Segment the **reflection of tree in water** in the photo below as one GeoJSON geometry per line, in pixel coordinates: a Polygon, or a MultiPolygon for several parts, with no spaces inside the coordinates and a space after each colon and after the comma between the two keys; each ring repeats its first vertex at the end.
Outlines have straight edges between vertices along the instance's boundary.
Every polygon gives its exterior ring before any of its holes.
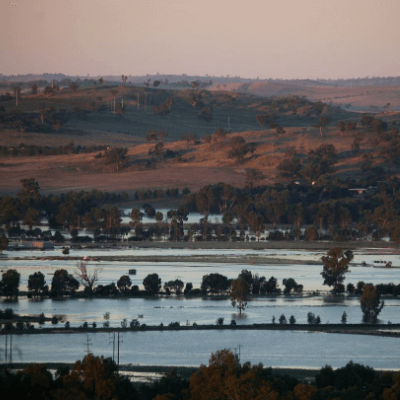
{"type": "Polygon", "coordinates": [[[14,358],[16,356],[19,360],[23,360],[23,355],[22,350],[18,347],[13,345],[12,334],[5,334],[4,337],[4,348],[0,348],[0,361],[11,364],[14,358]]]}

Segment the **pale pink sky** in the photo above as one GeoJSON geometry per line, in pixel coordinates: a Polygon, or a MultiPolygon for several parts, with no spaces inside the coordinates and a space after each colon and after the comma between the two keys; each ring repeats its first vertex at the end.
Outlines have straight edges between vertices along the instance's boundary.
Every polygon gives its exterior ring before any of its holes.
{"type": "Polygon", "coordinates": [[[227,75],[254,78],[344,78],[371,76],[400,76],[400,0],[200,0],[0,0],[0,73],[7,74],[58,72],[70,75],[140,75],[148,73],[202,75],[227,75]]]}

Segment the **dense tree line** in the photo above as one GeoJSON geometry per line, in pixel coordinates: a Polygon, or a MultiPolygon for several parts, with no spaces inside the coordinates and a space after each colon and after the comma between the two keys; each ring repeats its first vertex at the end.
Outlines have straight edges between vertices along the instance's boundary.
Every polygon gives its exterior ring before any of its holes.
{"type": "MultiPolygon", "coordinates": [[[[131,212],[132,223],[129,227],[121,224],[120,213],[117,207],[101,208],[103,202],[114,202],[128,199],[126,193],[116,194],[104,193],[97,191],[41,196],[39,185],[34,179],[22,179],[22,188],[16,197],[6,196],[0,197],[0,224],[5,225],[10,236],[18,236],[20,220],[30,227],[39,224],[40,218],[48,218],[50,229],[68,229],[76,233],[83,227],[93,231],[99,240],[113,239],[129,232],[133,226],[136,230],[129,240],[150,240],[161,237],[173,240],[248,240],[244,232],[249,229],[254,239],[260,240],[268,225],[273,228],[268,235],[269,240],[293,240],[297,239],[316,240],[321,239],[352,240],[369,237],[378,240],[387,235],[394,241],[400,238],[400,182],[397,178],[387,181],[379,182],[378,186],[366,188],[367,193],[362,196],[357,196],[350,190],[359,186],[360,182],[328,180],[310,186],[298,184],[249,187],[241,189],[225,184],[209,185],[192,194],[189,189],[145,190],[135,192],[135,198],[146,200],[163,196],[178,196],[181,192],[184,196],[180,206],[164,215],[155,211],[148,202],[143,206],[145,213],[137,209],[131,212]],[[200,212],[204,217],[201,221],[184,228],[184,224],[190,212],[200,212]],[[154,224],[144,227],[140,218],[146,214],[155,220],[154,224]],[[213,214],[221,215],[222,223],[214,224],[209,222],[208,217],[213,214]],[[290,226],[284,233],[278,229],[279,225],[290,226]]],[[[74,239],[79,235],[73,234],[74,239]]]]}

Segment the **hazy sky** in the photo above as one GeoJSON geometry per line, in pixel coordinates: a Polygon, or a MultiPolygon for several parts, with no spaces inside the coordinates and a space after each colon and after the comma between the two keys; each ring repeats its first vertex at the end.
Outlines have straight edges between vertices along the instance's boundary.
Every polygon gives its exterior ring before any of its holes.
{"type": "Polygon", "coordinates": [[[0,0],[0,73],[7,74],[57,72],[73,75],[140,75],[148,73],[202,75],[226,75],[253,78],[344,78],[371,76],[400,76],[400,0],[200,0],[0,0]]]}

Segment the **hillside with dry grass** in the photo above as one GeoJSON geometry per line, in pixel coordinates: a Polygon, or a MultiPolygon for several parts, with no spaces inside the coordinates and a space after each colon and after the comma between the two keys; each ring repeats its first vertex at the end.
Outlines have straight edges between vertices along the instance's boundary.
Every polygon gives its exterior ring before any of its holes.
{"type": "Polygon", "coordinates": [[[297,171],[288,172],[280,166],[284,161],[295,159],[302,163],[321,145],[334,145],[336,157],[333,175],[341,178],[362,179],[370,175],[376,167],[391,175],[399,175],[398,154],[392,151],[398,140],[399,112],[374,113],[373,119],[383,124],[360,124],[362,115],[320,102],[311,102],[295,92],[294,84],[284,86],[275,83],[268,86],[263,82],[229,87],[223,88],[175,90],[126,86],[103,86],[73,90],[65,88],[46,95],[22,93],[17,107],[13,98],[0,102],[0,117],[1,171],[0,193],[15,193],[20,187],[20,179],[32,177],[39,181],[43,192],[57,192],[97,188],[106,191],[132,191],[145,188],[187,187],[196,190],[208,184],[222,182],[241,187],[247,184],[246,175],[250,169],[261,171],[263,176],[259,184],[283,183],[308,178],[297,171]],[[127,148],[120,168],[108,159],[107,148],[127,148]],[[353,128],[345,129],[347,123],[353,123],[353,128]],[[260,96],[248,93],[258,91],[260,96]],[[338,126],[343,121],[343,130],[338,126]]]}

